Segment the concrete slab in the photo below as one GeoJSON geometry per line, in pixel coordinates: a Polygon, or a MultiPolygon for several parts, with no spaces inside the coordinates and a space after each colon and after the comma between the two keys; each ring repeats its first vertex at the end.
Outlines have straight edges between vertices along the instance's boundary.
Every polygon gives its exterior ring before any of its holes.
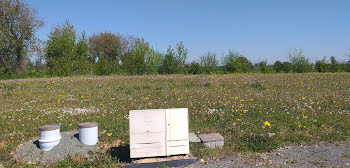
{"type": "Polygon", "coordinates": [[[199,134],[199,137],[203,143],[205,145],[210,148],[221,147],[224,145],[224,138],[218,133],[213,133],[209,134],[199,134]]]}
{"type": "Polygon", "coordinates": [[[189,133],[189,142],[196,143],[202,142],[201,141],[198,136],[194,133],[189,133]]]}

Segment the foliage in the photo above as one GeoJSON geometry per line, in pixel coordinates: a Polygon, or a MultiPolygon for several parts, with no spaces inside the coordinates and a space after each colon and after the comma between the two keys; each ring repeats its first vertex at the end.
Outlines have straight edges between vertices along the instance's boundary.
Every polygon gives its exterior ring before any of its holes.
{"type": "Polygon", "coordinates": [[[293,65],[293,71],[299,73],[307,72],[311,72],[312,71],[312,67],[311,63],[310,63],[308,58],[306,58],[303,54],[303,49],[301,48],[297,49],[296,48],[293,52],[289,52],[288,56],[292,65],[293,65]]]}
{"type": "Polygon", "coordinates": [[[18,73],[24,73],[26,64],[28,61],[26,57],[26,51],[31,47],[31,43],[35,38],[35,33],[39,28],[43,26],[44,22],[38,16],[36,10],[29,7],[26,3],[21,0],[1,0],[0,5],[0,25],[1,23],[0,30],[0,74],[8,74],[16,71],[18,73]]]}
{"type": "Polygon", "coordinates": [[[263,61],[255,65],[257,68],[259,72],[266,73],[275,73],[274,66],[271,66],[267,65],[266,61],[263,61]]]}
{"type": "Polygon", "coordinates": [[[316,61],[315,68],[317,72],[327,72],[327,68],[328,70],[327,66],[326,57],[325,57],[321,60],[316,61]]]}
{"type": "Polygon", "coordinates": [[[336,60],[334,56],[330,57],[330,59],[331,63],[329,67],[330,72],[339,72],[340,71],[339,66],[339,64],[336,60]]]}
{"type": "Polygon", "coordinates": [[[98,59],[97,63],[95,65],[94,69],[94,73],[97,75],[108,75],[112,73],[112,66],[105,58],[101,57],[102,58],[98,59]]]}
{"type": "Polygon", "coordinates": [[[201,56],[200,59],[200,64],[202,69],[201,72],[204,73],[208,74],[217,72],[218,68],[218,61],[216,57],[216,54],[209,51],[208,53],[207,51],[207,54],[201,56]]]}
{"type": "Polygon", "coordinates": [[[72,72],[80,73],[82,74],[87,72],[89,67],[87,60],[88,54],[88,50],[86,38],[84,32],[79,39],[78,43],[76,43],[77,39],[76,31],[72,25],[67,20],[62,26],[58,26],[54,28],[54,30],[50,33],[49,38],[47,42],[46,49],[46,58],[47,66],[51,74],[61,76],[68,76],[72,74],[72,72]]]}
{"type": "Polygon", "coordinates": [[[187,64],[185,65],[186,73],[189,74],[199,74],[200,72],[200,64],[194,61],[192,62],[190,63],[192,64],[187,64]]]}
{"type": "Polygon", "coordinates": [[[141,75],[146,73],[147,74],[154,74],[158,72],[158,69],[161,63],[162,55],[158,52],[151,48],[148,42],[146,42],[142,39],[137,42],[137,43],[133,52],[127,57],[123,60],[122,64],[124,71],[130,74],[136,74],[141,75]]]}
{"type": "Polygon", "coordinates": [[[245,57],[239,56],[241,57],[238,57],[234,60],[227,63],[226,64],[226,71],[229,72],[244,72],[242,73],[251,72],[253,70],[253,66],[251,62],[249,62],[249,60],[245,57]]]}
{"type": "Polygon", "coordinates": [[[184,47],[184,45],[182,41],[178,42],[180,43],[177,43],[176,51],[169,45],[168,50],[167,48],[167,53],[164,55],[161,67],[160,68],[160,72],[164,74],[165,74],[184,73],[185,69],[185,64],[187,57],[188,53],[188,49],[184,47]]]}
{"type": "Polygon", "coordinates": [[[89,59],[92,63],[96,63],[97,58],[102,58],[102,56],[105,60],[112,61],[117,60],[117,61],[121,60],[122,51],[124,46],[123,41],[124,40],[122,36],[118,34],[106,33],[97,33],[99,34],[94,34],[90,37],[89,38],[89,50],[90,52],[89,59]]]}

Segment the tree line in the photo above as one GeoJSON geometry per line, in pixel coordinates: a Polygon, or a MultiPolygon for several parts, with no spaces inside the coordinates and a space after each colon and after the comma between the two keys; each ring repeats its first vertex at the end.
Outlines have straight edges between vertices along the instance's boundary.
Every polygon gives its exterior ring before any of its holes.
{"type": "Polygon", "coordinates": [[[246,73],[250,72],[273,73],[281,73],[326,72],[350,72],[350,67],[349,62],[339,62],[332,56],[328,62],[326,57],[312,64],[304,54],[303,49],[296,49],[288,53],[289,61],[282,62],[278,61],[269,65],[266,60],[259,63],[253,64],[243,54],[234,51],[230,51],[219,60],[217,54],[209,51],[201,56],[198,61],[187,62],[188,50],[181,41],[177,43],[175,47],[169,46],[166,53],[162,53],[151,47],[150,43],[141,38],[130,35],[124,35],[117,33],[103,32],[94,34],[88,37],[86,36],[85,32],[77,32],[73,25],[68,21],[53,28],[48,37],[48,41],[41,41],[35,37],[35,32],[45,24],[38,15],[36,11],[20,0],[1,0],[0,13],[1,20],[0,35],[1,39],[0,46],[0,76],[8,76],[22,74],[36,75],[41,74],[52,76],[63,76],[93,74],[99,75],[120,74],[140,75],[147,74],[200,74],[223,73],[246,73]]]}

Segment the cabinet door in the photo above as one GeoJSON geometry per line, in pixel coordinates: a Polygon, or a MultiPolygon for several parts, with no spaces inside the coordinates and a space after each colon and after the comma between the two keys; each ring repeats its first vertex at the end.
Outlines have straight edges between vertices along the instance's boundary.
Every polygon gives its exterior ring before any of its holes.
{"type": "Polygon", "coordinates": [[[159,110],[154,109],[150,110],[131,110],[129,114],[129,118],[130,118],[129,122],[130,126],[130,135],[133,134],[141,133],[154,132],[165,132],[166,127],[164,126],[166,125],[165,121],[166,117],[165,114],[165,110],[159,110]]]}
{"type": "Polygon", "coordinates": [[[187,140],[188,142],[188,109],[186,108],[179,108],[177,109],[166,109],[167,111],[167,117],[166,115],[167,123],[167,143],[170,142],[167,146],[173,146],[171,145],[171,141],[178,141],[187,140]]]}

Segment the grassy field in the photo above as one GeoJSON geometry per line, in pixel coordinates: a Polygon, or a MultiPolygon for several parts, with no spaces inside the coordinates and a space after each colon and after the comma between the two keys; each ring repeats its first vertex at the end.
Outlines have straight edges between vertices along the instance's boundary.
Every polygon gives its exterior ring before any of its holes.
{"type": "Polygon", "coordinates": [[[11,152],[21,143],[39,135],[38,127],[45,124],[61,124],[61,131],[77,130],[78,123],[88,121],[95,121],[99,123],[99,132],[100,144],[104,148],[100,153],[96,154],[93,161],[81,159],[77,160],[70,158],[60,163],[61,166],[80,166],[89,165],[96,166],[104,164],[114,165],[119,159],[111,156],[108,149],[119,144],[127,145],[129,140],[128,129],[128,110],[139,109],[189,107],[189,122],[190,131],[200,133],[219,132],[225,137],[225,147],[221,150],[210,150],[200,145],[191,145],[191,151],[193,155],[204,158],[226,156],[232,155],[236,152],[262,152],[271,150],[284,145],[307,143],[317,143],[321,141],[344,141],[350,139],[350,73],[311,73],[309,74],[245,74],[211,75],[136,76],[78,77],[34,79],[0,81],[0,160],[4,166],[25,165],[11,160],[11,152]]]}

